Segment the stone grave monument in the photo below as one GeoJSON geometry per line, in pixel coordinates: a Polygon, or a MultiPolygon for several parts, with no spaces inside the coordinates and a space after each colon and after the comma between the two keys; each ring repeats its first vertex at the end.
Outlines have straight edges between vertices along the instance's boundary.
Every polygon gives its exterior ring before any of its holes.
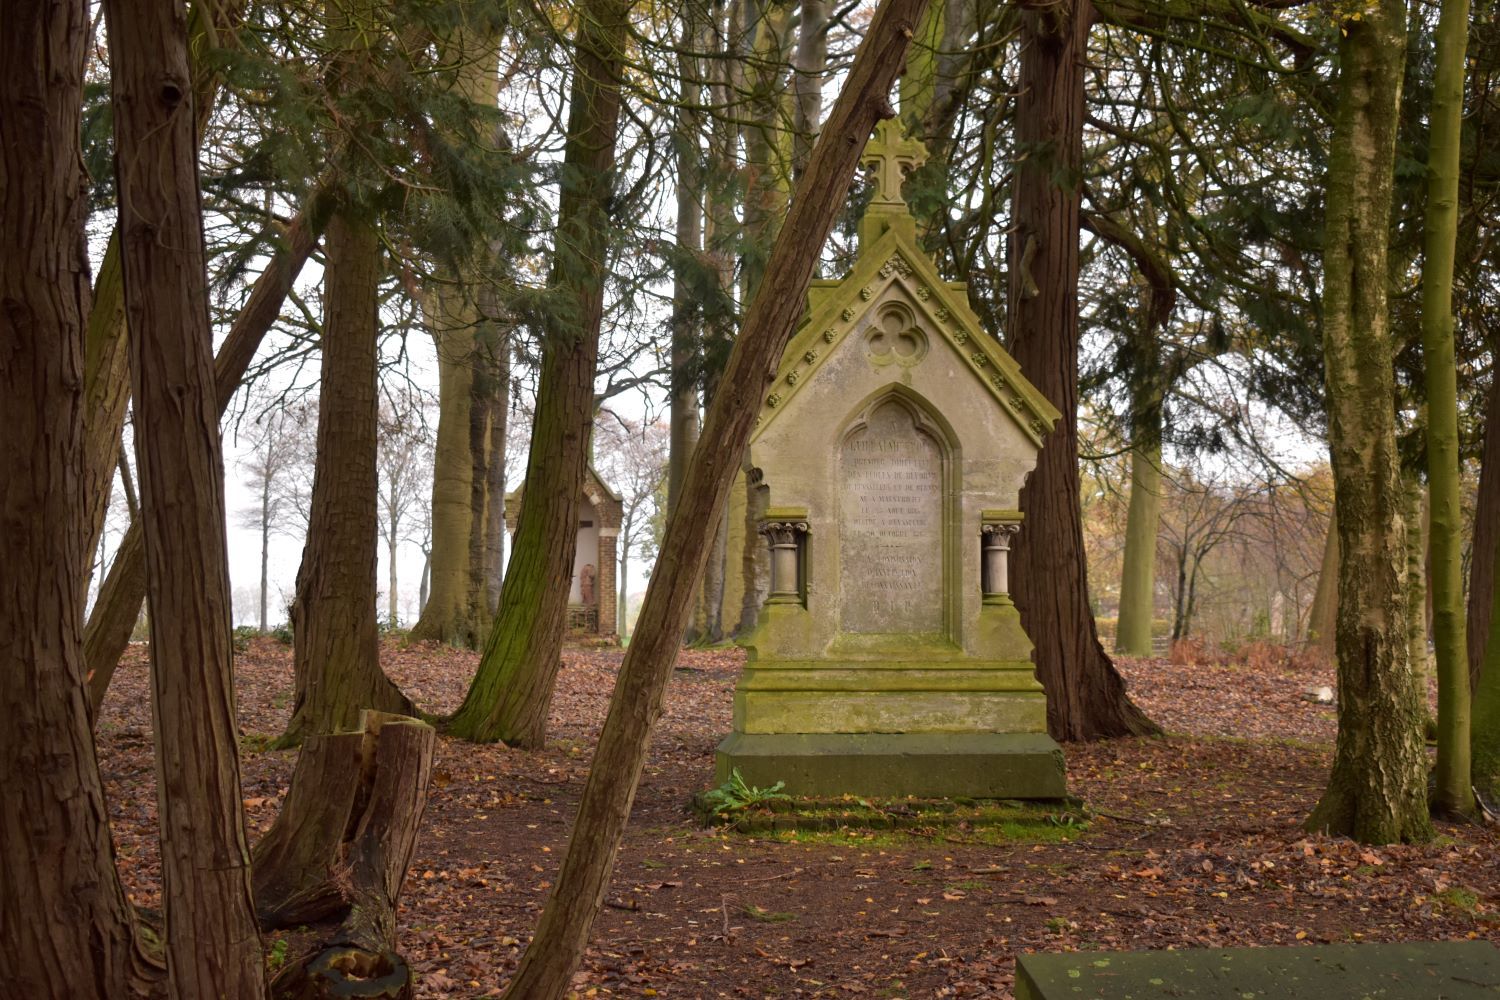
{"type": "Polygon", "coordinates": [[[764,395],[750,447],[749,472],[765,491],[760,529],[770,546],[771,590],[754,629],[742,639],[749,657],[735,695],[733,731],[717,750],[718,781],[737,769],[752,786],[783,781],[791,794],[1052,799],[1066,794],[1062,752],[1045,732],[1045,696],[1034,675],[1030,644],[1009,595],[1008,550],[1013,535],[1024,528],[1017,495],[1058,415],[968,307],[963,283],[946,281],[915,241],[915,224],[900,193],[903,175],[925,158],[922,144],[903,139],[895,121],[880,124],[863,157],[874,178],[874,195],[860,225],[858,260],[843,280],[813,282],[807,314],[764,395]]]}

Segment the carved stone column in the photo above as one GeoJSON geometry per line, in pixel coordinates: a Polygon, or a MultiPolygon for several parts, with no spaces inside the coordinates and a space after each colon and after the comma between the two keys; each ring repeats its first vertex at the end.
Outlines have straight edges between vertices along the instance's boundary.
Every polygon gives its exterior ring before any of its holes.
{"type": "Polygon", "coordinates": [[[802,604],[804,591],[802,552],[805,538],[809,533],[809,523],[801,520],[768,520],[761,523],[760,533],[768,539],[771,555],[771,574],[770,593],[767,599],[768,604],[802,604]]]}
{"type": "Polygon", "coordinates": [[[1021,530],[1018,522],[985,523],[982,527],[982,590],[984,603],[991,604],[1009,605],[1013,603],[1010,596],[1009,569],[1009,555],[1012,538],[1021,530]]]}

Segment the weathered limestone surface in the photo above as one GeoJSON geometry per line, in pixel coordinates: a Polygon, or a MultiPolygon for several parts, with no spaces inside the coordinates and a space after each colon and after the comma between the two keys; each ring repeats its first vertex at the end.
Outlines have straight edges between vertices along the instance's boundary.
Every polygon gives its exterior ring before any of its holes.
{"type": "Polygon", "coordinates": [[[1036,954],[1017,957],[1016,1000],[1313,1000],[1376,998],[1383,1000],[1480,1000],[1500,993],[1500,951],[1486,941],[1446,941],[1440,942],[1185,950],[1166,952],[1036,954]]]}
{"type": "Polygon", "coordinates": [[[968,308],[963,284],[945,281],[915,243],[913,223],[899,194],[900,166],[920,161],[920,146],[902,141],[887,122],[865,154],[881,182],[861,227],[861,253],[847,278],[813,283],[807,317],[765,393],[749,457],[769,493],[761,529],[770,546],[771,592],[754,630],[742,638],[750,656],[735,699],[734,733],[719,747],[720,780],[737,766],[752,785],[784,781],[792,793],[1053,798],[1065,794],[1061,751],[1045,734],[1045,699],[1030,659],[1032,648],[1007,593],[1006,546],[1020,523],[1018,493],[1057,414],[968,308]]]}

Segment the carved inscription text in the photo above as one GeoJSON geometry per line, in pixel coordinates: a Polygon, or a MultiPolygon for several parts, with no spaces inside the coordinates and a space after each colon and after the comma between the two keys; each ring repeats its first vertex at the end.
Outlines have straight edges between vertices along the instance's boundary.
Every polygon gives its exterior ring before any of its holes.
{"type": "Polygon", "coordinates": [[[846,438],[840,456],[842,500],[841,547],[841,624],[843,631],[861,633],[939,632],[943,630],[941,457],[936,442],[918,428],[913,415],[901,402],[889,401],[878,406],[864,427],[846,438]]]}

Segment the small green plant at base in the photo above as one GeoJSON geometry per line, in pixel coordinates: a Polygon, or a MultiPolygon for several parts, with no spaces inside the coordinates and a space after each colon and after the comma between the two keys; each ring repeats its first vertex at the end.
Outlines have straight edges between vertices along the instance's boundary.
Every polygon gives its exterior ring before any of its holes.
{"type": "Polygon", "coordinates": [[[762,805],[771,801],[790,800],[790,796],[781,792],[785,782],[777,781],[773,786],[764,789],[750,786],[745,782],[738,768],[734,768],[728,781],[704,794],[703,799],[710,808],[713,815],[719,816],[762,805]]]}
{"type": "Polygon", "coordinates": [[[269,972],[274,973],[281,969],[285,964],[288,956],[289,946],[287,939],[278,937],[273,943],[266,956],[265,962],[269,972]]]}
{"type": "Polygon", "coordinates": [[[1434,895],[1431,900],[1435,910],[1447,909],[1471,916],[1476,915],[1479,909],[1479,898],[1477,894],[1468,889],[1460,887],[1451,887],[1444,890],[1434,895]]]}

